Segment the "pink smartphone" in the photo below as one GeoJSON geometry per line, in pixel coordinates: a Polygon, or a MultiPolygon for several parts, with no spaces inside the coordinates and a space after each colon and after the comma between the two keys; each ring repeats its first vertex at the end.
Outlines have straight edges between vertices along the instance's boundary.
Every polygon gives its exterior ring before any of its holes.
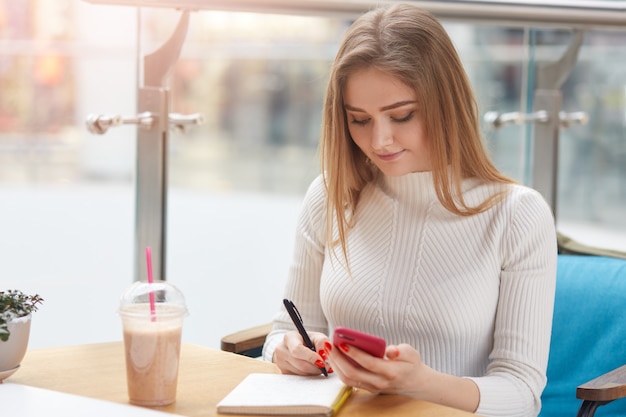
{"type": "Polygon", "coordinates": [[[344,327],[337,327],[334,332],[333,342],[336,347],[343,343],[349,345],[354,346],[376,357],[383,358],[385,353],[386,345],[385,340],[379,337],[344,327]]]}

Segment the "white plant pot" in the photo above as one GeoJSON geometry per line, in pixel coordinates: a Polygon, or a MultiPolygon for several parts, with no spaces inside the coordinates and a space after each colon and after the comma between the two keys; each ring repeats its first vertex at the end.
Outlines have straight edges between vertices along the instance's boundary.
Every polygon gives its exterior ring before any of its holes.
{"type": "Polygon", "coordinates": [[[10,335],[7,341],[0,341],[0,373],[12,370],[19,366],[26,353],[29,339],[31,320],[31,315],[14,319],[8,323],[8,330],[10,331],[10,335]]]}

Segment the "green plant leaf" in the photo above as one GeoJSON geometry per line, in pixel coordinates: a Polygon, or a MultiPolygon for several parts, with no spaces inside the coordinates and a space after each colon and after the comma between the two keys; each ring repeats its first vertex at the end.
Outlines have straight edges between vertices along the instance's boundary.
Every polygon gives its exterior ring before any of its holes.
{"type": "Polygon", "coordinates": [[[38,310],[38,305],[45,301],[38,294],[32,295],[27,295],[18,290],[9,290],[5,291],[0,291],[0,341],[7,341],[10,335],[10,331],[8,329],[8,323],[15,318],[26,316],[38,310]]]}

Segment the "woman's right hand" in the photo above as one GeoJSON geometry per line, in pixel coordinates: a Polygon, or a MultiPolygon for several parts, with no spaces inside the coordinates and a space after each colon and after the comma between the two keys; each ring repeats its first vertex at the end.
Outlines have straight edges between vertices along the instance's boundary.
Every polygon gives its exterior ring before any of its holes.
{"type": "MultiPolygon", "coordinates": [[[[326,360],[328,357],[328,353],[325,348],[326,344],[330,345],[329,339],[325,334],[317,332],[310,332],[309,336],[316,348],[317,353],[305,346],[303,339],[296,330],[285,333],[282,343],[277,346],[273,355],[273,362],[277,364],[282,373],[286,374],[309,375],[319,375],[321,372],[320,368],[327,367],[326,360]]],[[[329,372],[333,371],[327,368],[329,372]]]]}

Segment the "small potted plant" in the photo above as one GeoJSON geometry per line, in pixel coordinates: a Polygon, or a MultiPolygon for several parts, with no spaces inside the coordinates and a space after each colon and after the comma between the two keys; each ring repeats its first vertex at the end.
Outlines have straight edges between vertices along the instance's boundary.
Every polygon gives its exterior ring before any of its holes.
{"type": "Polygon", "coordinates": [[[26,352],[30,331],[31,316],[33,312],[37,311],[38,305],[44,301],[39,295],[27,295],[20,291],[16,290],[8,290],[6,291],[0,291],[0,382],[17,370],[26,352]]]}

